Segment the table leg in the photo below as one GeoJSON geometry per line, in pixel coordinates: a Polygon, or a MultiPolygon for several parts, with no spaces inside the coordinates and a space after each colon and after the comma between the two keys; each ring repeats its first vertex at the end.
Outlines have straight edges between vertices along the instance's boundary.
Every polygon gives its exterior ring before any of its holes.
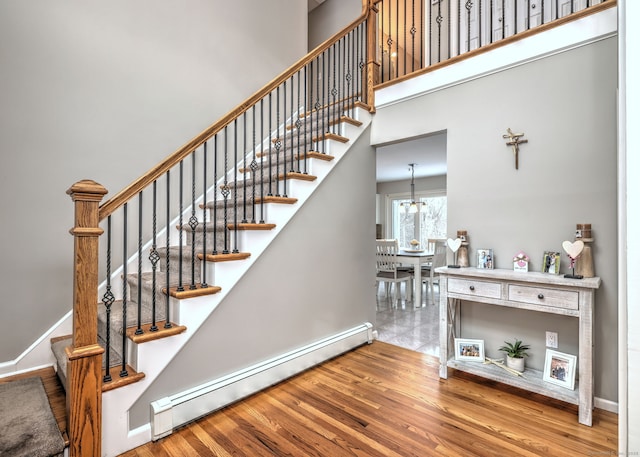
{"type": "Polygon", "coordinates": [[[418,308],[422,306],[422,287],[421,270],[421,266],[419,260],[414,265],[414,308],[418,308]]]}

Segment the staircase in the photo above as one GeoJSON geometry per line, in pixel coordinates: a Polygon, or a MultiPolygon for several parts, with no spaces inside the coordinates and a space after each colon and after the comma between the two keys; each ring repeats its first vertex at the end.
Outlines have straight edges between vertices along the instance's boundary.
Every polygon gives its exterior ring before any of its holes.
{"type": "MultiPolygon", "coordinates": [[[[340,104],[344,109],[330,106],[308,112],[295,122],[281,127],[270,133],[271,149],[264,141],[260,152],[253,148],[218,180],[206,199],[198,197],[197,209],[186,208],[176,224],[168,225],[174,235],[171,239],[179,242],[166,247],[152,246],[143,252],[144,259],[154,250],[158,256],[157,271],[148,268],[140,273],[118,273],[127,295],[107,306],[104,301],[97,303],[97,333],[99,345],[106,350],[102,358],[103,381],[101,390],[111,397],[103,396],[105,425],[103,446],[128,434],[126,421],[107,423],[107,417],[122,417],[130,406],[202,324],[292,217],[346,153],[350,143],[364,132],[371,119],[365,105],[354,99],[340,104]],[[172,301],[166,308],[167,288],[163,280],[168,270],[170,279],[169,292],[172,301]],[[160,339],[174,340],[158,349],[154,348],[154,342],[160,339]],[[190,217],[191,212],[200,216],[196,224],[190,217]],[[186,309],[201,308],[196,315],[186,309]],[[254,189],[261,189],[261,195],[255,195],[254,189]]],[[[68,354],[72,341],[70,336],[52,341],[52,348],[57,361],[57,372],[64,387],[69,382],[66,378],[68,354]]],[[[129,271],[135,270],[137,259],[133,258],[129,271]]]]}

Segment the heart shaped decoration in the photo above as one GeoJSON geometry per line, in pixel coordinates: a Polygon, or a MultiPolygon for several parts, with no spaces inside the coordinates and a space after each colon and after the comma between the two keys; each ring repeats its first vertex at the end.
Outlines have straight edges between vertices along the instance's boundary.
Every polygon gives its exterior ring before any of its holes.
{"type": "Polygon", "coordinates": [[[458,238],[454,240],[450,238],[447,241],[448,246],[451,250],[451,251],[455,253],[460,247],[462,243],[462,239],[458,238]]]}
{"type": "Polygon", "coordinates": [[[576,242],[565,241],[562,243],[562,247],[569,256],[574,259],[578,257],[584,248],[584,242],[581,240],[574,241],[576,242]]]}

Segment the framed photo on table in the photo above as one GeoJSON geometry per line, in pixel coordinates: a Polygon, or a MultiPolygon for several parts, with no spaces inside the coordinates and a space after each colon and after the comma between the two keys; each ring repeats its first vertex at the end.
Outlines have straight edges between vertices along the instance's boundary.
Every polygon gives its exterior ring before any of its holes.
{"type": "Polygon", "coordinates": [[[473,361],[484,362],[485,357],[484,354],[484,340],[470,339],[455,338],[455,360],[466,361],[473,361]]]}
{"type": "Polygon", "coordinates": [[[543,257],[542,271],[546,273],[559,274],[560,268],[560,253],[555,251],[545,251],[543,257]]]}
{"type": "Polygon", "coordinates": [[[494,269],[494,258],[492,249],[477,249],[477,268],[484,269],[494,269]]]}
{"type": "Polygon", "coordinates": [[[543,376],[543,380],[566,388],[570,390],[574,390],[575,383],[576,363],[577,358],[575,355],[567,354],[548,349],[547,348],[546,353],[543,376]]]}

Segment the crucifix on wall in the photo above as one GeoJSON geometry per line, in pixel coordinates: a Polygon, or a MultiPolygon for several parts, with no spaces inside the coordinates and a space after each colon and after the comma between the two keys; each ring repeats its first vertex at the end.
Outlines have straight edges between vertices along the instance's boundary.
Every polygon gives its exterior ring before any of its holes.
{"type": "Polygon", "coordinates": [[[506,132],[508,133],[503,135],[503,138],[510,140],[506,144],[512,147],[514,155],[515,161],[515,167],[517,171],[519,162],[519,145],[529,141],[521,138],[524,136],[524,133],[513,133],[509,127],[506,132]]]}

